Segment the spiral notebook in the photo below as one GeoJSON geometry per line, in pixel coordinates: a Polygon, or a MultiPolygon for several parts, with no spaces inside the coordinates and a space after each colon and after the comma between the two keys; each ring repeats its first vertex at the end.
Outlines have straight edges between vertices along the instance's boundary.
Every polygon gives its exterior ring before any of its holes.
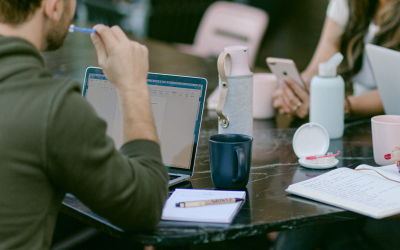
{"type": "Polygon", "coordinates": [[[232,203],[228,204],[209,205],[198,207],[183,208],[176,207],[176,203],[182,202],[202,200],[222,199],[231,198],[238,198],[245,199],[246,194],[245,191],[227,191],[211,190],[189,189],[176,189],[166,202],[162,214],[162,220],[176,221],[199,222],[226,223],[231,223],[243,202],[232,203]]]}

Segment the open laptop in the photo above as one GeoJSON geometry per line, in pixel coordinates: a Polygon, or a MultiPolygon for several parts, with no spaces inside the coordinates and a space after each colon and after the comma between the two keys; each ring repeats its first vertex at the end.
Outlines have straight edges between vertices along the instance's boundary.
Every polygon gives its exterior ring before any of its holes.
{"type": "Polygon", "coordinates": [[[371,44],[367,44],[366,49],[367,55],[372,69],[373,75],[379,91],[385,112],[386,114],[393,115],[400,115],[400,100],[399,96],[400,90],[400,52],[395,51],[371,44]]]}
{"type": "MultiPolygon", "coordinates": [[[[149,73],[147,81],[151,99],[151,106],[154,119],[161,146],[161,152],[164,165],[167,167],[170,177],[169,186],[185,181],[193,176],[195,161],[204,106],[207,84],[207,80],[202,78],[149,73]]],[[[120,148],[123,144],[122,127],[122,115],[117,93],[114,85],[107,80],[101,68],[89,67],[86,72],[83,89],[83,95],[94,108],[100,117],[102,117],[107,123],[107,133],[114,141],[116,148],[120,148]]]]}

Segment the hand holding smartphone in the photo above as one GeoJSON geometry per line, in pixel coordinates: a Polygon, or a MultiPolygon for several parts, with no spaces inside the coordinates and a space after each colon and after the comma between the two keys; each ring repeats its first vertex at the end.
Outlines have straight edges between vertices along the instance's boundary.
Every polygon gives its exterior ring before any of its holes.
{"type": "Polygon", "coordinates": [[[290,77],[306,91],[306,87],[305,87],[302,79],[293,60],[269,57],[266,60],[267,64],[272,72],[277,78],[279,82],[283,81],[285,76],[289,76],[290,77]]]}

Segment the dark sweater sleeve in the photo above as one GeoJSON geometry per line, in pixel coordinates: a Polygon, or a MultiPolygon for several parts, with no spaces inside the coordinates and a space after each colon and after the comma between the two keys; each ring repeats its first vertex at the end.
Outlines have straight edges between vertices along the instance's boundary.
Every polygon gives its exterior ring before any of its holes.
{"type": "Polygon", "coordinates": [[[92,209],[96,213],[106,218],[115,225],[127,230],[142,230],[154,228],[160,219],[163,205],[167,197],[168,181],[167,171],[161,160],[160,146],[155,142],[147,140],[137,140],[129,142],[123,145],[120,151],[116,150],[112,140],[106,136],[106,123],[99,118],[89,103],[80,96],[79,92],[70,89],[65,92],[61,91],[52,102],[44,140],[46,151],[44,158],[47,173],[52,182],[57,188],[73,194],[92,209]]]}

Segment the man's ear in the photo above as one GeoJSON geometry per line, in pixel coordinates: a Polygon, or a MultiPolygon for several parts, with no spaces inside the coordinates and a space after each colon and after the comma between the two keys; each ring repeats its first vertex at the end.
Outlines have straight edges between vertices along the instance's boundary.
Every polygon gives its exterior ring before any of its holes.
{"type": "Polygon", "coordinates": [[[44,15],[51,20],[55,22],[61,21],[59,20],[61,19],[64,9],[64,4],[65,0],[44,0],[42,4],[43,4],[43,7],[44,15]]]}

